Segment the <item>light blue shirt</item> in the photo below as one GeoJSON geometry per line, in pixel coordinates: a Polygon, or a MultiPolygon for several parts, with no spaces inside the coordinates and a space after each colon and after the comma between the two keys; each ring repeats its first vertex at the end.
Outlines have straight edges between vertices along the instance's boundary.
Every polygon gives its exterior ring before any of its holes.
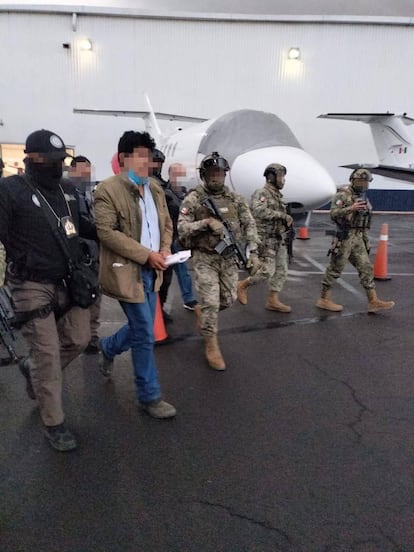
{"type": "Polygon", "coordinates": [[[139,200],[142,216],[142,225],[140,241],[140,244],[155,252],[159,252],[160,248],[160,239],[159,220],[157,208],[152,194],[148,186],[144,186],[144,198],[140,196],[139,200]]]}

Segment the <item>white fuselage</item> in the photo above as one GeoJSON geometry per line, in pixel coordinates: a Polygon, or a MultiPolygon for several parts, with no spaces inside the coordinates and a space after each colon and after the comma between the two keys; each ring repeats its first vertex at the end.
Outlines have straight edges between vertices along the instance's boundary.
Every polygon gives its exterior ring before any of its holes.
{"type": "Polygon", "coordinates": [[[194,125],[184,130],[177,131],[166,138],[160,146],[166,158],[163,168],[163,177],[168,181],[168,167],[175,162],[185,166],[187,173],[185,184],[188,190],[200,183],[198,168],[204,156],[216,151],[228,160],[231,168],[226,178],[226,185],[249,200],[253,192],[263,186],[265,182],[263,175],[266,166],[272,163],[280,163],[287,167],[286,183],[283,192],[285,203],[296,203],[296,212],[306,212],[325,204],[336,192],[335,183],[323,166],[301,148],[288,127],[274,115],[250,110],[243,110],[194,125]],[[249,142],[249,124],[253,125],[255,138],[249,142]],[[280,121],[280,138],[278,134],[278,121],[280,121]],[[271,121],[266,130],[264,123],[271,121]],[[263,141],[261,135],[261,128],[263,128],[263,141]]]}

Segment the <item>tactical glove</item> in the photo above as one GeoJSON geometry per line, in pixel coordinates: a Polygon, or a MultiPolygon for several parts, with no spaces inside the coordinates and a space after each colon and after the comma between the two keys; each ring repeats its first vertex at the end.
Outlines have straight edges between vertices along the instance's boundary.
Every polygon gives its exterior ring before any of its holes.
{"type": "Polygon", "coordinates": [[[287,214],[285,215],[286,217],[285,222],[286,220],[286,226],[289,227],[292,225],[293,221],[293,219],[291,215],[287,214]]]}
{"type": "Polygon", "coordinates": [[[249,257],[246,266],[247,270],[248,269],[250,276],[254,276],[258,271],[261,268],[262,264],[259,259],[256,253],[251,253],[249,257]]]}
{"type": "Polygon", "coordinates": [[[212,233],[216,235],[220,235],[223,233],[224,229],[222,222],[216,219],[212,218],[210,218],[208,224],[209,228],[211,229],[212,233]]]}

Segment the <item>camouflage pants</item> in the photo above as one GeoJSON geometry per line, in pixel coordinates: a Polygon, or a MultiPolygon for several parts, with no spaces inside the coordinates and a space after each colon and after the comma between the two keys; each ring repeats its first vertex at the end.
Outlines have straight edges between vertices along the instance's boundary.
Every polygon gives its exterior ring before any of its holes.
{"type": "Polygon", "coordinates": [[[215,336],[218,332],[218,311],[231,306],[236,298],[236,294],[238,278],[238,268],[235,259],[226,259],[215,253],[207,253],[196,250],[193,250],[193,265],[195,280],[195,285],[197,296],[201,309],[201,334],[204,336],[215,336]]]}
{"type": "Polygon", "coordinates": [[[342,242],[337,253],[331,254],[330,261],[321,284],[325,287],[330,288],[335,280],[339,278],[348,260],[358,271],[359,277],[361,284],[366,290],[371,289],[375,289],[373,270],[362,234],[361,232],[351,232],[349,237],[342,242]]]}
{"type": "Polygon", "coordinates": [[[259,258],[262,263],[262,267],[254,276],[250,278],[250,283],[253,284],[266,279],[268,282],[269,291],[274,292],[280,292],[287,278],[288,272],[288,263],[287,248],[281,240],[273,240],[264,246],[259,247],[259,258]]]}

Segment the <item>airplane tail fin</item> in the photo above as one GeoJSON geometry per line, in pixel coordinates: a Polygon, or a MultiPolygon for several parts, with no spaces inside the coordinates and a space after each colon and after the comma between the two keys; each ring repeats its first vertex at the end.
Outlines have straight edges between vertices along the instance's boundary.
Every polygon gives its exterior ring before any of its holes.
{"type": "Polygon", "coordinates": [[[413,138],[406,127],[414,123],[414,119],[407,116],[406,113],[397,115],[398,114],[388,113],[363,113],[359,114],[345,113],[331,113],[321,114],[318,118],[349,120],[357,121],[369,124],[379,159],[381,165],[395,166],[410,167],[414,166],[414,149],[413,138]]]}
{"type": "Polygon", "coordinates": [[[143,118],[145,122],[147,132],[154,138],[157,144],[159,144],[161,139],[163,135],[161,131],[155,114],[150,101],[148,94],[145,94],[145,98],[147,105],[149,111],[145,114],[143,118]]]}

